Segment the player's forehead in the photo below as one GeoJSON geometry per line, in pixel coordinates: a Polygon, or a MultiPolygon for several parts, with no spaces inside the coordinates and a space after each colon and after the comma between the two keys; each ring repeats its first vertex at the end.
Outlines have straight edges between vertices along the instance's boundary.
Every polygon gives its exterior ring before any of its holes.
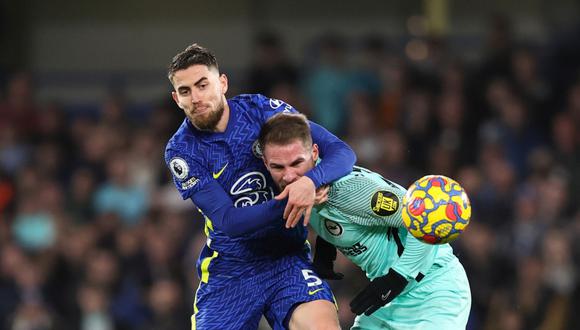
{"type": "Polygon", "coordinates": [[[173,78],[173,82],[176,87],[182,85],[187,85],[195,83],[204,78],[210,79],[216,79],[219,75],[217,69],[201,64],[195,64],[183,69],[175,71],[173,78]]]}
{"type": "Polygon", "coordinates": [[[273,161],[286,163],[287,162],[291,162],[297,159],[302,158],[307,158],[310,150],[300,140],[296,139],[289,143],[284,144],[280,144],[268,143],[264,146],[264,156],[267,161],[273,162],[273,161]]]}

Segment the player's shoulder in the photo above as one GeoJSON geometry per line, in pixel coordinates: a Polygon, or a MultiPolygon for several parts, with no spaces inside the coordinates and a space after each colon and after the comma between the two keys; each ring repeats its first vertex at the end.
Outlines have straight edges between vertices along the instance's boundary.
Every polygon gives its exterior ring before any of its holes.
{"type": "Polygon", "coordinates": [[[348,174],[342,177],[335,181],[333,185],[337,186],[341,186],[355,183],[356,182],[365,183],[370,182],[375,183],[381,183],[383,177],[379,174],[362,167],[354,166],[352,171],[348,174]]]}
{"type": "Polygon", "coordinates": [[[382,191],[389,192],[392,194],[400,194],[404,192],[404,188],[393,182],[384,178],[380,174],[361,167],[355,166],[351,172],[345,176],[333,182],[330,189],[333,196],[336,196],[338,200],[342,200],[347,195],[357,196],[361,198],[374,196],[377,191],[382,191]]]}
{"type": "MultiPolygon", "coordinates": [[[[367,219],[371,219],[377,217],[386,217],[391,216],[396,213],[402,200],[405,190],[400,186],[384,178],[379,174],[360,167],[355,167],[352,172],[336,181],[332,183],[329,192],[327,203],[338,210],[360,218],[359,223],[368,223],[367,219]]],[[[350,220],[357,222],[355,218],[350,220]]]]}
{"type": "Polygon", "coordinates": [[[197,138],[194,133],[191,129],[188,124],[187,119],[185,119],[180,126],[168,141],[166,145],[165,152],[165,156],[166,160],[175,156],[179,153],[189,150],[193,149],[195,144],[197,143],[197,138]]]}
{"type": "Polygon", "coordinates": [[[249,111],[259,109],[262,107],[265,102],[266,97],[260,94],[241,94],[235,96],[228,99],[228,103],[231,107],[231,105],[235,105],[241,111],[249,111]]]}
{"type": "Polygon", "coordinates": [[[238,111],[244,112],[255,113],[261,116],[266,115],[266,117],[269,117],[268,113],[271,113],[283,111],[295,111],[293,107],[285,102],[281,100],[273,98],[268,97],[261,94],[241,94],[228,99],[228,104],[236,104],[238,111]]]}

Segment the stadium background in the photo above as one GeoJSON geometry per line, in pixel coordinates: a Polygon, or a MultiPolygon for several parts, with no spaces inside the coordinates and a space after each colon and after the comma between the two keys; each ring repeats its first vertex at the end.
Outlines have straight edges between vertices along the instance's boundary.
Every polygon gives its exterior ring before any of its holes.
{"type": "MultiPolygon", "coordinates": [[[[360,163],[405,186],[424,174],[439,173],[458,179],[470,194],[474,212],[470,228],[453,245],[470,278],[474,302],[468,329],[580,329],[575,312],[580,301],[580,242],[580,211],[577,198],[580,185],[580,5],[572,0],[494,1],[359,1],[339,4],[327,1],[272,1],[250,0],[232,2],[172,1],[79,2],[75,1],[0,1],[0,329],[188,329],[193,292],[198,283],[193,271],[195,257],[205,239],[191,203],[181,201],[162,162],[163,147],[183,116],[171,101],[164,69],[173,55],[195,40],[213,50],[230,80],[230,96],[243,92],[258,92],[290,103],[349,142],[357,152],[360,163]]],[[[353,324],[347,301],[367,282],[361,273],[342,257],[338,266],[347,279],[333,283],[344,328],[353,324]]]]}

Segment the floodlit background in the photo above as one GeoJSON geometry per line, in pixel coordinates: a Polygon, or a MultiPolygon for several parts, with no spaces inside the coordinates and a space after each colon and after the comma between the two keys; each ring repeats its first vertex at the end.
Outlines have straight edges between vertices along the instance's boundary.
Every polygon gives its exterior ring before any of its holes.
{"type": "MultiPolygon", "coordinates": [[[[466,189],[474,206],[471,226],[453,245],[470,278],[473,302],[468,329],[579,329],[580,323],[575,314],[580,303],[580,208],[580,3],[571,0],[493,1],[429,1],[359,0],[351,2],[242,0],[238,1],[39,1],[4,1],[0,2],[0,329],[188,329],[194,293],[198,280],[194,270],[196,256],[205,241],[202,220],[191,202],[181,200],[163,163],[163,147],[184,117],[170,99],[171,88],[165,72],[171,58],[194,41],[213,50],[230,81],[228,96],[255,92],[286,101],[348,142],[356,150],[359,163],[406,187],[424,174],[443,174],[458,180],[466,189]]],[[[344,329],[353,323],[347,302],[367,283],[364,275],[342,256],[337,266],[347,277],[333,284],[344,329]]]]}

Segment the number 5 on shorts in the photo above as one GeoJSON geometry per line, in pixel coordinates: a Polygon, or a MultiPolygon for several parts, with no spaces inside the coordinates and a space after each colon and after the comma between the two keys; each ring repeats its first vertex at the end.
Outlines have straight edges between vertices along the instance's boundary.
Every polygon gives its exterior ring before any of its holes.
{"type": "Polygon", "coordinates": [[[302,274],[307,282],[307,286],[310,287],[317,286],[321,284],[322,284],[322,280],[315,274],[313,270],[309,269],[302,269],[302,274]]]}

